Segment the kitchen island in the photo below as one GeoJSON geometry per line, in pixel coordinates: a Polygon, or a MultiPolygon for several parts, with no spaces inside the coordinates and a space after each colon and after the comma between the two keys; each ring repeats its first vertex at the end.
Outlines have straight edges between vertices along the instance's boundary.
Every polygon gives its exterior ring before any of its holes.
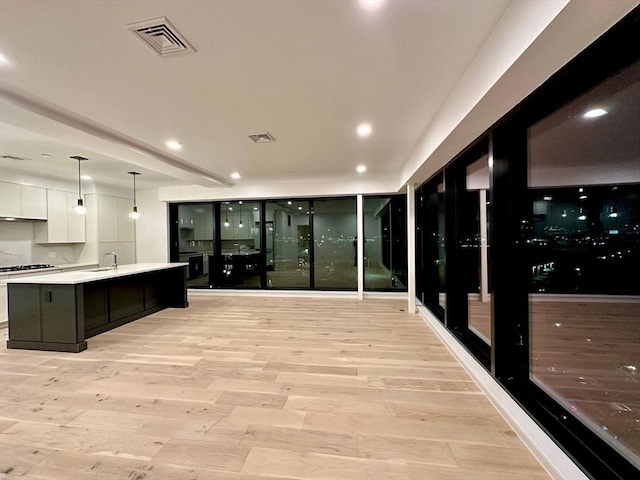
{"type": "Polygon", "coordinates": [[[188,263],[160,263],[156,264],[136,264],[120,266],[116,269],[106,268],[18,278],[8,280],[9,336],[6,348],[73,352],[80,352],[87,348],[86,339],[124,324],[169,307],[184,308],[188,307],[186,278],[188,263]]]}

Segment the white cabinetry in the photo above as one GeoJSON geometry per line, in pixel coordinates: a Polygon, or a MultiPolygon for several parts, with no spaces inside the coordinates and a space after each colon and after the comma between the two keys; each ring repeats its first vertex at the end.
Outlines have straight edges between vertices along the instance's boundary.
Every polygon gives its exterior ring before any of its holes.
{"type": "Polygon", "coordinates": [[[77,201],[77,197],[75,193],[53,190],[48,189],[46,193],[47,199],[47,222],[34,225],[35,243],[81,243],[85,242],[85,216],[74,213],[72,209],[77,201]]]}
{"type": "Polygon", "coordinates": [[[136,263],[135,252],[135,221],[128,216],[132,209],[132,200],[124,198],[101,195],[97,195],[98,232],[97,233],[99,262],[101,267],[110,265],[113,260],[113,256],[102,257],[102,253],[113,252],[118,255],[118,264],[122,265],[136,263]]]}
{"type": "Polygon", "coordinates": [[[43,220],[47,220],[47,201],[45,188],[4,182],[0,182],[0,217],[8,217],[43,220]]]}

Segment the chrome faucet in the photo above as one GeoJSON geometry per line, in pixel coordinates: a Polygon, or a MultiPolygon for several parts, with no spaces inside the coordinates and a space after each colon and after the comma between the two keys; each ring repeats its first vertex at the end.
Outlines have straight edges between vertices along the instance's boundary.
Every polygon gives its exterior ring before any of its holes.
{"type": "Polygon", "coordinates": [[[117,254],[114,252],[107,252],[102,254],[103,258],[104,257],[108,255],[113,255],[113,262],[110,267],[110,268],[115,269],[117,269],[117,254]]]}

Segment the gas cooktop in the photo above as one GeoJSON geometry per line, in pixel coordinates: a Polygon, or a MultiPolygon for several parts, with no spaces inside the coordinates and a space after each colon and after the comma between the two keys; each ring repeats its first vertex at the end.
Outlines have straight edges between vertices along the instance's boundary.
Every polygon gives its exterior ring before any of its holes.
{"type": "Polygon", "coordinates": [[[4,272],[25,271],[39,269],[48,268],[52,268],[54,265],[44,264],[32,264],[28,265],[22,265],[6,267],[0,267],[0,272],[4,272]]]}

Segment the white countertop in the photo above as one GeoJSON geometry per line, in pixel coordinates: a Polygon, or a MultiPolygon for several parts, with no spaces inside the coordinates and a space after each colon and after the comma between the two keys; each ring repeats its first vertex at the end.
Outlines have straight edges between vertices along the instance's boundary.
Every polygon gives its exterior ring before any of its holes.
{"type": "Polygon", "coordinates": [[[5,276],[10,277],[16,275],[30,276],[35,275],[48,274],[52,272],[57,273],[68,269],[97,268],[98,264],[96,263],[91,263],[79,264],[67,264],[53,265],[47,268],[41,268],[29,270],[20,270],[4,272],[0,272],[0,276],[5,276]]]}
{"type": "Polygon", "coordinates": [[[7,280],[7,284],[63,284],[70,285],[128,276],[136,274],[168,269],[172,268],[188,266],[188,263],[144,263],[140,264],[132,264],[119,266],[116,270],[112,269],[99,269],[102,271],[90,271],[95,269],[66,272],[49,274],[44,276],[40,275],[26,276],[7,280]]]}

